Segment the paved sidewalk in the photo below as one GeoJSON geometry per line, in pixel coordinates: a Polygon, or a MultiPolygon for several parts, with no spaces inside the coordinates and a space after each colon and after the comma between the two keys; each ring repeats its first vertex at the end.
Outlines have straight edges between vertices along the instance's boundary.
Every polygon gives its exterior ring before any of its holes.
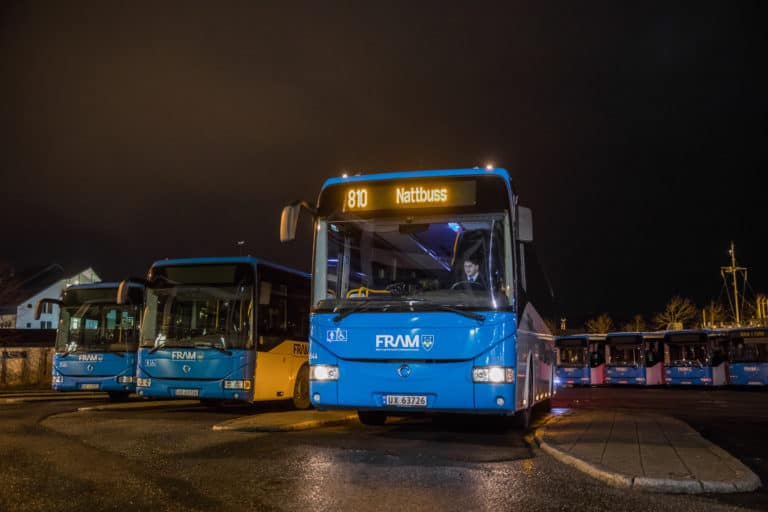
{"type": "Polygon", "coordinates": [[[256,431],[269,432],[291,431],[304,430],[347,423],[358,420],[356,411],[329,411],[305,410],[256,414],[233,419],[213,426],[213,430],[222,430],[252,432],[256,431]]]}
{"type": "Polygon", "coordinates": [[[535,436],[542,449],[559,460],[613,486],[655,492],[686,493],[742,492],[753,491],[762,485],[759,478],[739,461],[722,449],[706,440],[682,421],[666,416],[654,414],[631,414],[613,411],[573,410],[554,418],[536,431],[535,436]]]}

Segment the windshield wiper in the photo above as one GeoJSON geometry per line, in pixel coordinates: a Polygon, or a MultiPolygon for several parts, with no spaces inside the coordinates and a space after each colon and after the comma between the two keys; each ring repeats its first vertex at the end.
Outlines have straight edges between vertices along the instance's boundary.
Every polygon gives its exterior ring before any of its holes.
{"type": "Polygon", "coordinates": [[[226,355],[232,355],[232,352],[222,347],[210,342],[194,342],[194,348],[209,348],[214,349],[226,355]]]}
{"type": "Polygon", "coordinates": [[[463,310],[456,308],[440,303],[430,301],[426,299],[407,299],[410,301],[417,302],[426,305],[439,308],[439,309],[450,312],[472,319],[476,320],[481,322],[485,320],[485,316],[469,311],[463,310]]]}

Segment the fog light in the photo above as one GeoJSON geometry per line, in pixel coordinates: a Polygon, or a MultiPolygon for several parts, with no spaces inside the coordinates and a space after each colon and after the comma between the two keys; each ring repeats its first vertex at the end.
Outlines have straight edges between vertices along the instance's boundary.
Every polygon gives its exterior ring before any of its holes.
{"type": "Polygon", "coordinates": [[[247,380],[224,380],[224,389],[233,390],[247,390],[251,388],[251,381],[246,379],[247,380]]]}
{"type": "Polygon", "coordinates": [[[319,393],[315,393],[313,396],[313,400],[316,402],[319,402],[321,397],[319,393]]]}
{"type": "Polygon", "coordinates": [[[510,383],[514,381],[514,368],[497,366],[490,366],[488,367],[474,367],[472,370],[472,378],[474,383],[510,383]]]}
{"type": "Polygon", "coordinates": [[[233,395],[233,399],[239,399],[240,397],[239,393],[234,393],[233,395]]]}
{"type": "Polygon", "coordinates": [[[501,407],[502,406],[505,404],[505,401],[503,397],[498,397],[497,396],[496,401],[497,406],[501,407]]]}
{"type": "Polygon", "coordinates": [[[331,381],[338,380],[339,376],[339,371],[338,366],[330,365],[310,365],[310,380],[321,381],[331,381]]]}

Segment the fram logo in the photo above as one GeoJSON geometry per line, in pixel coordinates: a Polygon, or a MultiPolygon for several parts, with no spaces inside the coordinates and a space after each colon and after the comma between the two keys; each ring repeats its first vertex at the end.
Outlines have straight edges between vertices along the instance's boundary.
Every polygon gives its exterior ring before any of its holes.
{"type": "Polygon", "coordinates": [[[426,351],[430,351],[433,347],[435,342],[434,335],[401,335],[377,334],[375,337],[375,347],[377,351],[403,351],[414,352],[419,351],[422,347],[426,351]]]}
{"type": "Polygon", "coordinates": [[[192,360],[202,360],[204,356],[202,352],[188,351],[171,351],[171,360],[183,360],[187,361],[192,360]]]}
{"type": "Polygon", "coordinates": [[[344,342],[348,341],[348,331],[345,329],[335,328],[337,329],[330,329],[326,331],[326,342],[344,342]]]}
{"type": "Polygon", "coordinates": [[[103,361],[103,355],[101,354],[82,354],[78,355],[78,361],[89,361],[94,362],[103,361]]]}

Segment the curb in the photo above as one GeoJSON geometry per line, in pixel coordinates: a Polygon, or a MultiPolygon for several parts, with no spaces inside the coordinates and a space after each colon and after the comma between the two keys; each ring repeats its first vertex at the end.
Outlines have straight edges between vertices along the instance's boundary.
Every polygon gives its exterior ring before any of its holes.
{"type": "Polygon", "coordinates": [[[83,400],[93,400],[106,399],[108,395],[104,394],[105,395],[88,395],[76,396],[78,395],[48,396],[22,397],[0,398],[0,404],[15,404],[28,403],[52,401],[83,400]]]}
{"type": "Polygon", "coordinates": [[[357,413],[342,417],[338,417],[331,419],[316,419],[282,424],[276,423],[260,425],[247,424],[250,417],[244,417],[232,419],[212,426],[212,430],[217,431],[263,432],[286,432],[306,430],[327,426],[332,426],[344,424],[357,419],[357,413]]]}
{"type": "Polygon", "coordinates": [[[543,427],[535,431],[534,438],[539,447],[545,452],[562,463],[573,467],[593,478],[617,488],[630,489],[652,493],[700,494],[705,493],[734,493],[755,491],[762,485],[758,476],[749,470],[749,475],[739,480],[729,481],[687,480],[651,478],[643,476],[627,475],[608,470],[586,461],[573,456],[544,441],[543,427]]]}
{"type": "Polygon", "coordinates": [[[192,405],[198,405],[200,401],[194,400],[164,400],[162,401],[130,402],[116,403],[79,407],[76,412],[84,412],[120,410],[133,410],[152,409],[167,408],[186,407],[192,405]]]}

